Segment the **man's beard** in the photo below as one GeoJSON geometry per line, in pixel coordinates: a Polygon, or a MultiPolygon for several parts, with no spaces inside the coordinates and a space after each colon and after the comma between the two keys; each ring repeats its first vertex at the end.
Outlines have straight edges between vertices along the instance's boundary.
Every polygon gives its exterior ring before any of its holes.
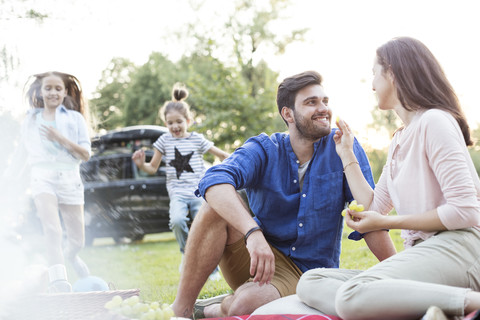
{"type": "Polygon", "coordinates": [[[313,120],[309,119],[308,120],[301,116],[294,110],[295,120],[295,125],[298,131],[304,139],[314,141],[316,141],[323,137],[328,135],[331,131],[331,126],[318,128],[313,124],[313,120]]]}

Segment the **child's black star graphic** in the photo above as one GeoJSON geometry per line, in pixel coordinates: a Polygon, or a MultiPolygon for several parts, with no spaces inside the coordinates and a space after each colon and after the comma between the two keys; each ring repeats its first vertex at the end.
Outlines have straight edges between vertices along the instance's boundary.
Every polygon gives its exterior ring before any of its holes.
{"type": "Polygon", "coordinates": [[[169,162],[169,165],[174,167],[176,170],[177,179],[179,179],[183,171],[188,172],[194,172],[192,168],[189,163],[190,159],[192,156],[194,152],[193,151],[185,156],[184,157],[176,147],[174,147],[175,153],[175,159],[169,162]]]}

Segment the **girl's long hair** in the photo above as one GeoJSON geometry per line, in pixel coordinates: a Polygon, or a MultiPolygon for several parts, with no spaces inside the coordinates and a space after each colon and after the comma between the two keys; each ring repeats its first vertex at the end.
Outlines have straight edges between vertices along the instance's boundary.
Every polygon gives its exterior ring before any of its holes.
{"type": "Polygon", "coordinates": [[[86,119],[87,115],[87,105],[84,99],[80,81],[75,76],[68,74],[55,71],[48,72],[32,75],[33,82],[29,85],[25,95],[31,107],[36,108],[43,108],[45,107],[43,99],[41,95],[41,89],[43,80],[45,77],[54,75],[59,77],[63,80],[67,94],[62,104],[68,109],[77,111],[82,114],[86,119]]]}
{"type": "Polygon", "coordinates": [[[389,41],[377,49],[376,53],[378,62],[383,68],[384,72],[391,70],[394,76],[394,80],[399,100],[405,109],[411,111],[423,109],[440,109],[449,112],[457,121],[463,134],[466,145],[469,146],[473,145],[468,124],[459,102],[458,98],[452,86],[446,77],[442,68],[437,60],[428,48],[421,41],[408,37],[398,37],[389,41]]]}

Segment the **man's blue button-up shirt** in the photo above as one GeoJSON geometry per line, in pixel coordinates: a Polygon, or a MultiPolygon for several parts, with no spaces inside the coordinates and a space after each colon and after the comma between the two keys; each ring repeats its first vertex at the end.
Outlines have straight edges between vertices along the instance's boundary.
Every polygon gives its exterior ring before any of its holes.
{"type": "MultiPolygon", "coordinates": [[[[290,135],[282,133],[276,133],[270,136],[263,134],[249,139],[229,157],[219,164],[209,168],[199,185],[199,192],[203,197],[210,186],[227,183],[233,185],[235,189],[246,189],[251,209],[268,242],[293,260],[296,265],[304,272],[309,269],[321,267],[339,267],[343,218],[341,214],[346,202],[352,201],[353,199],[344,175],[342,163],[335,150],[333,135],[336,129],[333,129],[331,133],[314,144],[314,152],[304,177],[302,192],[300,188],[298,172],[299,162],[290,144],[290,135]]],[[[363,173],[370,185],[374,188],[374,182],[367,156],[356,139],[353,148],[363,173]]]]}

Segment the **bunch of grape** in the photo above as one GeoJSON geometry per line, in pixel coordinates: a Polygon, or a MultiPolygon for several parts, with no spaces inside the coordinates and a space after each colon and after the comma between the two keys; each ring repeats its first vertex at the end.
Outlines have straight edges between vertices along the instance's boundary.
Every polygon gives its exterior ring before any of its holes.
{"type": "MultiPolygon", "coordinates": [[[[365,211],[364,210],[364,206],[361,204],[357,204],[357,202],[358,201],[354,200],[349,204],[349,209],[352,210],[359,212],[365,211]]],[[[347,209],[344,209],[342,212],[342,216],[345,216],[347,211],[347,209]]]]}
{"type": "Polygon", "coordinates": [[[161,305],[159,302],[143,303],[140,300],[138,296],[132,296],[124,300],[121,296],[117,295],[105,304],[105,308],[109,310],[114,313],[119,314],[128,318],[134,319],[145,320],[168,320],[175,315],[173,311],[169,305],[165,303],[161,305]]]}

